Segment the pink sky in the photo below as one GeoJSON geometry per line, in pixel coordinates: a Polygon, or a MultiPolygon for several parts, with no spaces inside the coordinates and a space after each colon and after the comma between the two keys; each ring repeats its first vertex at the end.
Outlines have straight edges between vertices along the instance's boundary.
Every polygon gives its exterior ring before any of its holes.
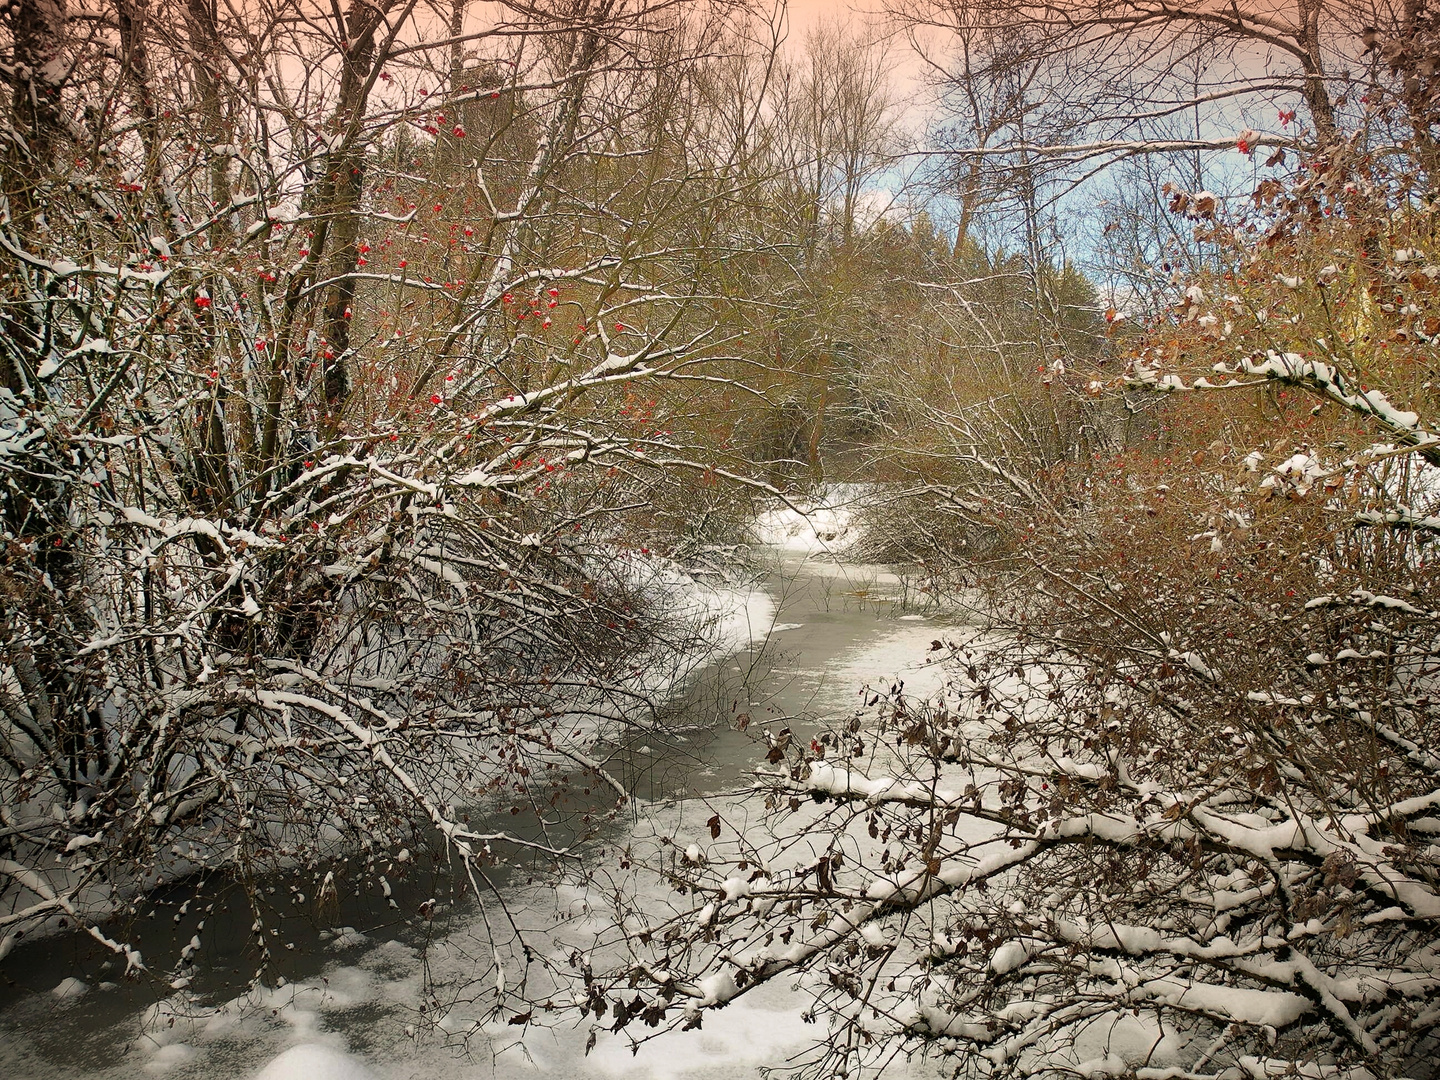
{"type": "MultiPolygon", "coordinates": [[[[789,44],[793,47],[801,45],[808,30],[823,20],[837,20],[850,23],[857,30],[868,28],[885,30],[885,18],[881,12],[888,6],[894,6],[894,0],[788,0],[790,31],[789,44]]],[[[910,93],[917,89],[921,65],[903,36],[894,40],[891,55],[895,74],[902,93],[910,93]]]]}
{"type": "Polygon", "coordinates": [[[853,4],[847,0],[790,0],[788,5],[792,26],[792,33],[802,35],[808,27],[825,17],[864,20],[877,18],[872,14],[867,14],[880,6],[879,0],[862,0],[853,4]]]}

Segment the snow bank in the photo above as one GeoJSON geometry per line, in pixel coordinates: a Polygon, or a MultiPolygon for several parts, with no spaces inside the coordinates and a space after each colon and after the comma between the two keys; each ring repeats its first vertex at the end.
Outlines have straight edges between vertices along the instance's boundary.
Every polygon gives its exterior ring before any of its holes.
{"type": "Polygon", "coordinates": [[[85,995],[89,989],[86,983],[75,977],[67,977],[51,991],[54,997],[62,1001],[75,999],[85,995]]]}
{"type": "Polygon", "coordinates": [[[195,1048],[183,1043],[171,1043],[160,1048],[143,1067],[146,1072],[153,1075],[162,1075],[193,1061],[200,1055],[195,1048]]]}
{"type": "Polygon", "coordinates": [[[288,1049],[273,1059],[256,1074],[255,1080],[376,1080],[375,1075],[357,1058],[324,1045],[303,1044],[288,1049]]]}
{"type": "Polygon", "coordinates": [[[760,589],[740,589],[694,582],[690,586],[688,600],[706,621],[705,635],[712,649],[720,655],[727,655],[763,642],[775,628],[776,606],[772,596],[760,589]]]}
{"type": "Polygon", "coordinates": [[[858,540],[858,530],[854,521],[863,493],[859,485],[835,485],[812,499],[774,507],[759,514],[750,529],[756,543],[784,550],[812,554],[823,552],[838,554],[858,540]]]}

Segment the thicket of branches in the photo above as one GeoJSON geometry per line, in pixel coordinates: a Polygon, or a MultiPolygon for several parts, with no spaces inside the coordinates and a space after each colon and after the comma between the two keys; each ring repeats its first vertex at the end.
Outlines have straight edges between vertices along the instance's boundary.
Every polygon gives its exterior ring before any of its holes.
{"type": "MultiPolygon", "coordinates": [[[[924,559],[971,591],[990,624],[935,640],[946,687],[924,702],[893,686],[813,738],[767,731],[758,793],[765,828],[737,832],[724,814],[596,871],[618,881],[620,917],[592,957],[570,957],[585,1015],[612,1029],[687,1027],[766,982],[802,977],[824,1033],[803,1069],[852,1076],[920,1048],[962,1075],[1123,1074],[1145,1079],[1426,1074],[1440,1014],[1440,765],[1434,747],[1436,381],[1435,25],[1422,4],[1269,3],[932,4],[898,14],[948,41],[944,186],[959,198],[956,232],[867,218],[864,195],[898,149],[882,53],[815,36],[792,64],[740,5],[592,0],[424,8],[412,0],[164,9],[124,0],[100,15],[50,0],[11,3],[0,240],[0,611],[0,940],[60,917],[80,923],[137,971],[146,959],[96,920],[151,883],[204,867],[247,879],[342,849],[377,855],[430,829],[485,898],[488,867],[520,850],[558,859],[626,794],[586,749],[597,724],[647,723],[662,659],[694,655],[704,634],[666,612],[641,553],[692,550],[744,511],[738,488],[822,477],[840,458],[892,486],[873,551],[924,559]],[[1105,165],[1160,159],[1126,209],[1128,294],[1101,294],[1056,247],[1054,198],[1105,165]],[[552,834],[494,822],[567,799],[576,814],[552,834]],[[1276,108],[1274,129],[1215,133],[1240,99],[1276,108]],[[1213,67],[1238,47],[1284,58],[1263,80],[1213,67]],[[1254,168],[1211,185],[1195,154],[1222,148],[1254,168]],[[629,889],[642,869],[669,885],[673,910],[629,889]]],[[[549,999],[507,975],[499,942],[483,1003],[525,1025],[549,999]]]]}
{"type": "MultiPolygon", "coordinates": [[[[126,0],[95,14],[47,0],[10,4],[0,252],[0,509],[3,513],[0,661],[0,939],[59,918],[81,923],[138,969],[144,958],[93,922],[145,885],[204,867],[251,880],[270,866],[356,848],[372,856],[408,839],[417,822],[439,835],[474,880],[516,847],[559,855],[570,840],[469,824],[466,807],[489,799],[498,809],[567,794],[564,777],[592,769],[584,735],[602,721],[646,722],[658,665],[696,654],[701,628],[669,619],[644,566],[625,553],[727,504],[718,480],[741,461],[743,431],[706,403],[751,394],[736,374],[752,361],[746,279],[780,235],[757,193],[774,178],[755,150],[758,101],[743,82],[774,60],[765,42],[744,36],[740,6],[575,0],[439,10],[409,1],[160,6],[126,0]]],[[[578,807],[602,816],[624,792],[578,807]]]]}
{"type": "MultiPolygon", "coordinates": [[[[660,843],[652,856],[674,888],[671,911],[630,910],[631,960],[613,981],[596,980],[590,1004],[605,1025],[699,1026],[707,1014],[774,980],[799,980],[825,1033],[799,1067],[809,1075],[875,1075],[909,1051],[935,1054],[954,1075],[1208,1077],[1433,1076],[1440,1016],[1440,866],[1437,855],[1436,656],[1434,350],[1438,338],[1432,25],[1421,4],[1365,13],[1373,29],[1347,26],[1355,10],[1302,1],[1291,5],[1094,4],[1013,6],[969,43],[1011,49],[1023,37],[1037,85],[1087,87],[1085,62],[1131,47],[1174,59],[1208,32],[1295,40],[1314,19],[1320,36],[1282,83],[1303,101],[1280,106],[1286,154],[1252,173],[1244,197],[1227,199],[1170,171],[1159,212],[1202,258],[1185,275],[1163,267],[1171,303],[1149,320],[1104,312],[1104,345],[1085,352],[1033,334],[987,342],[990,371],[1027,370],[981,397],[960,390],[954,367],[933,362],[926,392],[896,396],[900,454],[919,507],[904,542],[962,574],[988,624],[934,641],[945,687],[927,701],[881,686],[865,708],[807,739],[768,735],[768,765],[757,781],[769,832],[725,820],[660,843]],[[1307,67],[1328,49],[1353,61],[1349,73],[1307,67]]],[[[993,132],[1011,164],[1196,149],[1109,138],[1089,149],[1064,130],[993,132]]],[[[1216,141],[1245,156],[1264,138],[1251,133],[1216,141]]],[[[955,4],[952,17],[992,9],[955,4]]]]}

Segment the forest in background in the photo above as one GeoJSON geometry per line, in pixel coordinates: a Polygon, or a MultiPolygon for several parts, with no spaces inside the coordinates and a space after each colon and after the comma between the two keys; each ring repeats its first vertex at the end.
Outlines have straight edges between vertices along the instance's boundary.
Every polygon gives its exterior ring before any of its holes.
{"type": "MultiPolygon", "coordinates": [[[[1435,147],[1440,28],[1422,0],[927,2],[783,43],[784,11],[722,0],[275,3],[13,0],[7,3],[0,256],[0,896],[0,957],[40,926],[79,925],[137,976],[166,980],[110,920],[146,886],[198,873],[247,882],[299,861],[321,881],[341,852],[371,863],[429,831],[483,896],[488,870],[514,858],[567,860],[631,795],[588,751],[596,728],[654,715],[661,697],[641,669],[704,647],[703,629],[668,606],[657,563],[708,573],[734,566],[755,508],[846,482],[879,491],[860,555],[923,565],[934,589],[983,606],[987,633],[936,642],[954,676],[940,700],[884,695],[806,747],[766,732],[765,830],[736,834],[716,815],[702,859],[676,838],[643,860],[675,888],[674,913],[616,910],[634,961],[610,972],[572,964],[583,1014],[608,1028],[687,1027],[765,982],[821,971],[814,1075],[860,1075],[920,1047],[962,1075],[1427,1076],[1440,1011],[1440,761],[1434,748],[1436,373],[1435,147]],[[1152,1041],[1147,1052],[1066,1058],[1100,1019],[1127,1014],[1152,1041]],[[899,94],[893,68],[911,48],[934,96],[923,124],[899,94]],[[567,799],[575,810],[567,838],[524,825],[567,799]]],[[[496,1015],[540,1023],[521,976],[531,950],[497,948],[488,978],[496,1015]]],[[[257,902],[257,980],[269,951],[257,902]]]]}

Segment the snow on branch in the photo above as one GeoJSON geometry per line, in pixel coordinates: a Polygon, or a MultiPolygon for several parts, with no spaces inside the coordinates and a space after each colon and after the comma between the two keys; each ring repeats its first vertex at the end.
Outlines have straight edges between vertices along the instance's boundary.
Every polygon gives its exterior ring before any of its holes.
{"type": "Polygon", "coordinates": [[[1440,465],[1440,436],[1414,412],[1398,408],[1379,390],[1356,385],[1338,368],[1321,360],[1273,351],[1241,358],[1236,374],[1253,377],[1257,381],[1212,383],[1206,376],[1187,384],[1181,376],[1172,373],[1162,374],[1152,366],[1140,363],[1133,367],[1128,380],[1135,387],[1170,393],[1227,389],[1273,382],[1301,388],[1340,405],[1354,414],[1372,420],[1399,440],[1408,451],[1416,453],[1429,463],[1440,465]]]}
{"type": "MultiPolygon", "coordinates": [[[[943,692],[930,701],[912,701],[894,687],[852,723],[839,723],[809,745],[771,740],[784,757],[755,781],[770,813],[769,840],[689,846],[668,872],[694,899],[668,919],[644,912],[645,935],[665,945],[665,963],[627,969],[626,1012],[685,1026],[773,979],[803,973],[835,1037],[814,1067],[850,1069],[893,1040],[926,1046],[994,1075],[1028,1076],[1057,1069],[1085,1071],[1104,1058],[1093,1033],[1121,1024],[1136,1026],[1145,1038],[1113,1045],[1110,1070],[1216,1078],[1259,1061],[1310,1069],[1319,1051],[1343,1061],[1402,1061],[1414,1039],[1399,1013],[1418,1018],[1440,988],[1440,892],[1425,852],[1440,799],[1440,774],[1414,741],[1413,715],[1395,715],[1387,767],[1399,797],[1376,802],[1338,776],[1333,790],[1307,787],[1304,758],[1277,759],[1270,746],[1277,729],[1274,709],[1300,723],[1319,713],[1317,696],[1237,687],[1223,666],[1192,671],[1163,652],[1128,665],[1167,663],[1174,673],[1150,683],[1130,676],[1106,682],[1078,677],[1062,645],[1043,643],[951,647],[943,692]],[[1293,776],[1284,794],[1266,795],[1264,775],[1293,776]],[[1205,743],[1205,771],[1190,770],[1196,743],[1205,743]],[[1223,727],[1209,717],[1255,716],[1223,727]]],[[[1429,624],[1383,593],[1361,591],[1306,608],[1316,616],[1340,618],[1354,606],[1429,624]]],[[[1365,718],[1338,712],[1328,739],[1364,738],[1365,718]]]]}

